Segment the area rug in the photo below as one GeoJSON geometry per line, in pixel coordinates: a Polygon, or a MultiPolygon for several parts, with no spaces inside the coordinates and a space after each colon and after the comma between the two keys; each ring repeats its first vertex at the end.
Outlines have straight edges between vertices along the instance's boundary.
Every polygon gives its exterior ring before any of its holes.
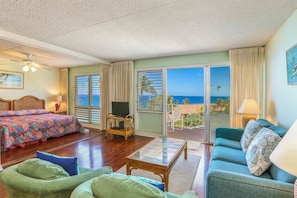
{"type": "MultiPolygon", "coordinates": [[[[200,156],[194,155],[188,153],[188,157],[186,161],[184,158],[184,155],[181,155],[174,166],[169,175],[169,192],[181,195],[186,191],[191,189],[192,187],[193,182],[197,172],[198,167],[200,160],[200,156]]],[[[130,173],[133,175],[140,176],[152,179],[159,181],[161,181],[161,180],[160,176],[159,176],[147,171],[139,169],[135,170],[135,169],[130,173]]],[[[122,166],[117,172],[119,173],[126,174],[126,166],[122,166]]]]}
{"type": "Polygon", "coordinates": [[[201,143],[197,141],[191,141],[187,140],[187,149],[192,150],[199,150],[200,145],[201,143]]]}

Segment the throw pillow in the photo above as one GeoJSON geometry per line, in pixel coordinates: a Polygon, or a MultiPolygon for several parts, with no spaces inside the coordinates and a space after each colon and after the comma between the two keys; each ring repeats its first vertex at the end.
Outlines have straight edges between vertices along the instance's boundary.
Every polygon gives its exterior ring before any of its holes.
{"type": "Polygon", "coordinates": [[[59,178],[69,177],[69,174],[60,166],[47,161],[35,158],[31,159],[29,159],[17,165],[17,171],[20,173],[29,177],[46,180],[58,179],[59,178]]]}
{"type": "Polygon", "coordinates": [[[61,157],[53,154],[45,153],[46,152],[37,151],[36,154],[37,158],[51,162],[55,164],[59,165],[64,168],[64,169],[70,176],[77,175],[78,175],[78,167],[77,158],[75,157],[61,157]]]}
{"type": "Polygon", "coordinates": [[[116,174],[105,174],[98,177],[91,183],[91,187],[94,197],[110,197],[133,198],[137,198],[141,197],[146,198],[166,198],[166,194],[162,191],[154,186],[149,184],[145,182],[126,175],[120,174],[122,175],[116,174]]]}
{"type": "Polygon", "coordinates": [[[247,164],[250,172],[255,176],[259,176],[269,168],[271,164],[269,157],[272,152],[276,146],[277,146],[281,139],[280,136],[271,130],[267,128],[262,128],[252,141],[249,146],[246,155],[247,164]]]}
{"type": "Polygon", "coordinates": [[[250,120],[247,124],[245,128],[242,136],[240,142],[243,152],[246,153],[249,145],[253,139],[261,129],[262,127],[262,125],[254,120],[250,120]]]}

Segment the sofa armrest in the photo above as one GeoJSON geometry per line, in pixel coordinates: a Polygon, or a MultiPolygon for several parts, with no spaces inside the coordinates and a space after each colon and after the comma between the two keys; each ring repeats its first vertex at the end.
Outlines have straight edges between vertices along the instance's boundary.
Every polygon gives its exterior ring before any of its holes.
{"type": "Polygon", "coordinates": [[[266,198],[280,198],[278,197],[286,198],[290,198],[294,197],[294,191],[293,193],[294,185],[290,183],[281,182],[276,180],[262,178],[260,177],[246,175],[240,174],[233,172],[223,171],[215,169],[210,169],[207,176],[206,197],[209,198],[214,198],[221,197],[236,198],[240,197],[251,198],[257,197],[266,198]]]}
{"type": "Polygon", "coordinates": [[[240,141],[242,135],[244,131],[244,129],[238,128],[216,128],[216,138],[220,137],[232,140],[239,141],[240,141]]]}

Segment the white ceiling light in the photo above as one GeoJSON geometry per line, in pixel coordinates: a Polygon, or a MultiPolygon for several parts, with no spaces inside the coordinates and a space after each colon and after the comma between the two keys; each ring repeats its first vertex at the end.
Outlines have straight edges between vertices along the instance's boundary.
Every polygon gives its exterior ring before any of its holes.
{"type": "Polygon", "coordinates": [[[36,68],[40,66],[39,65],[33,61],[30,61],[30,59],[32,56],[31,54],[27,54],[28,58],[28,60],[24,60],[22,61],[24,66],[22,69],[23,71],[28,72],[30,69],[33,73],[34,72],[38,69],[36,68]]]}

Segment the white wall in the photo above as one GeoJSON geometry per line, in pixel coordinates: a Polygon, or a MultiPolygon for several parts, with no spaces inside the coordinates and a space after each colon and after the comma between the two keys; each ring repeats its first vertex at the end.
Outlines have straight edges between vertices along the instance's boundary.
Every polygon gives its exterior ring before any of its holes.
{"type": "Polygon", "coordinates": [[[45,105],[46,109],[50,110],[54,110],[54,106],[55,102],[54,100],[54,96],[58,95],[60,91],[60,69],[54,68],[49,70],[43,69],[39,69],[35,72],[23,72],[21,67],[17,62],[16,65],[6,65],[8,66],[2,65],[0,66],[0,70],[11,71],[16,72],[20,72],[24,73],[24,89],[0,89],[0,97],[7,100],[18,99],[24,96],[28,95],[32,95],[37,97],[41,99],[45,99],[45,105]]]}
{"type": "Polygon", "coordinates": [[[286,128],[289,128],[297,118],[297,85],[287,85],[287,72],[286,55],[286,51],[297,43],[297,9],[295,11],[287,20],[279,30],[275,33],[266,46],[266,111],[266,118],[277,124],[286,128]]]}

